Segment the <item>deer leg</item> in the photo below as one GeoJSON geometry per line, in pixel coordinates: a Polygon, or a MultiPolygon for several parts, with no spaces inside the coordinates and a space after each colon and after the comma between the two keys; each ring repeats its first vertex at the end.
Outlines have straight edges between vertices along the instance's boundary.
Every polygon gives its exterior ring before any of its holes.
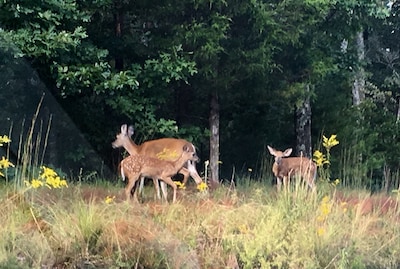
{"type": "Polygon", "coordinates": [[[275,162],[274,161],[272,168],[273,175],[276,177],[277,183],[277,191],[280,192],[281,190],[282,182],[282,178],[278,176],[279,172],[279,165],[275,162]]]}
{"type": "Polygon", "coordinates": [[[313,162],[312,164],[310,161],[309,174],[309,185],[313,191],[314,190],[316,189],[316,181],[315,183],[316,179],[317,173],[316,167],[313,162]]]}
{"type": "Polygon", "coordinates": [[[292,176],[296,176],[296,174],[295,170],[292,169],[290,170],[289,171],[286,177],[285,176],[284,179],[285,182],[285,177],[286,179],[286,183],[284,182],[285,186],[286,185],[286,188],[289,192],[290,186],[290,184],[292,176]]]}
{"type": "Polygon", "coordinates": [[[288,191],[289,186],[288,181],[289,180],[289,176],[284,176],[283,178],[283,182],[284,190],[287,191],[288,191]]]}
{"type": "Polygon", "coordinates": [[[311,177],[310,179],[310,173],[308,172],[307,171],[304,175],[303,180],[304,178],[303,183],[303,187],[306,188],[312,188],[312,182],[310,181],[311,177]]]}
{"type": "MultiPolygon", "coordinates": [[[[155,188],[156,194],[157,199],[161,199],[159,187],[158,181],[157,179],[153,179],[153,183],[155,188]]],[[[140,180],[139,189],[139,193],[142,197],[143,195],[144,189],[144,185],[145,177],[141,177],[140,180]]]]}
{"type": "MultiPolygon", "coordinates": [[[[131,192],[139,176],[136,172],[135,174],[130,174],[128,177],[128,183],[125,189],[126,200],[129,201],[131,197],[131,192]]],[[[134,191],[133,195],[136,202],[138,202],[137,193],[138,192],[134,191]]]]}
{"type": "MultiPolygon", "coordinates": [[[[171,178],[172,177],[165,177],[167,178],[162,178],[162,179],[166,184],[170,185],[173,189],[173,203],[177,202],[176,201],[176,195],[177,187],[176,185],[171,178]]],[[[165,200],[168,202],[166,197],[165,196],[165,200]]]]}
{"type": "Polygon", "coordinates": [[[140,195],[142,196],[143,194],[144,187],[144,183],[145,177],[142,176],[140,179],[139,190],[138,190],[140,195]]]}
{"type": "Polygon", "coordinates": [[[315,184],[313,175],[310,174],[312,173],[308,173],[307,178],[307,186],[312,190],[316,189],[315,188],[315,184]]]}
{"type": "Polygon", "coordinates": [[[281,190],[282,183],[282,179],[280,177],[276,177],[277,181],[277,189],[279,193],[281,190]]]}
{"type": "MultiPolygon", "coordinates": [[[[164,181],[160,181],[161,189],[164,199],[167,201],[168,193],[167,186],[165,182],[164,181]]],[[[161,199],[161,198],[162,197],[158,198],[161,199]]]]}
{"type": "Polygon", "coordinates": [[[161,198],[160,192],[159,181],[157,178],[153,178],[153,183],[155,188],[156,194],[155,193],[157,200],[158,200],[162,199],[161,198]]]}

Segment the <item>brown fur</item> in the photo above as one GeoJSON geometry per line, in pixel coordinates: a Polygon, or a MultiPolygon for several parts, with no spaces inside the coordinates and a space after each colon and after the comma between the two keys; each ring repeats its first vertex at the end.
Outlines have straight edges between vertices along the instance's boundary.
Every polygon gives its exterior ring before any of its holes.
{"type": "MultiPolygon", "coordinates": [[[[123,177],[126,175],[129,181],[125,189],[126,200],[129,200],[131,196],[131,191],[135,184],[137,180],[141,177],[147,177],[151,178],[155,181],[159,179],[163,181],[172,187],[174,191],[173,198],[174,203],[176,199],[176,191],[177,187],[175,183],[172,181],[171,177],[177,173],[183,166],[188,160],[197,161],[198,159],[196,153],[188,150],[188,145],[185,145],[182,150],[183,152],[177,160],[173,161],[168,161],[150,157],[144,155],[134,154],[126,158],[121,162],[123,177]]],[[[134,192],[134,197],[136,201],[138,200],[136,192],[134,192]]],[[[168,199],[164,196],[165,200],[168,199]]]]}
{"type": "MultiPolygon", "coordinates": [[[[183,139],[169,138],[165,138],[147,141],[140,145],[135,144],[131,137],[133,135],[134,131],[132,126],[128,126],[125,124],[121,126],[121,132],[116,135],[116,140],[112,144],[113,148],[124,147],[128,152],[131,155],[137,154],[165,160],[176,161],[183,152],[183,147],[187,147],[189,151],[196,153],[194,145],[183,139]]],[[[189,175],[192,176],[196,183],[201,184],[202,180],[198,173],[194,164],[188,163],[188,168],[183,167],[177,172],[184,175],[183,182],[185,185],[189,177],[189,175]]],[[[160,199],[158,179],[153,180],[157,195],[160,199]]],[[[141,180],[141,185],[143,185],[144,176],[141,180]]],[[[163,189],[164,196],[167,191],[163,189]]],[[[162,184],[162,189],[166,186],[162,184]]]]}
{"type": "Polygon", "coordinates": [[[294,176],[300,176],[307,183],[309,187],[314,188],[315,184],[314,182],[316,175],[316,165],[313,161],[306,157],[288,157],[292,150],[288,149],[283,152],[268,146],[268,149],[271,155],[275,156],[275,161],[271,170],[277,179],[278,189],[279,191],[281,186],[282,180],[285,187],[289,179],[294,176]]]}

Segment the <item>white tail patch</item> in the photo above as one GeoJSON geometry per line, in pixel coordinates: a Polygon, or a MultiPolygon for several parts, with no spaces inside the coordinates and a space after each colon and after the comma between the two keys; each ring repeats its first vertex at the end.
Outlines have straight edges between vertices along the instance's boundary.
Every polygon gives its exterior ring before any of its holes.
{"type": "Polygon", "coordinates": [[[123,161],[125,160],[121,161],[120,168],[121,175],[122,179],[122,181],[125,181],[125,176],[123,166],[123,161]]]}

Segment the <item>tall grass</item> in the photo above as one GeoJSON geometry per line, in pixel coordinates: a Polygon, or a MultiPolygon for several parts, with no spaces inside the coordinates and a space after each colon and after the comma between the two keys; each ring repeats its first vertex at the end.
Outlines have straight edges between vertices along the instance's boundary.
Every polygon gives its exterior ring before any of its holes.
{"type": "Polygon", "coordinates": [[[106,188],[81,185],[71,185],[66,189],[51,190],[44,188],[35,190],[33,199],[14,199],[7,196],[7,192],[3,190],[0,195],[3,206],[0,211],[0,236],[4,239],[0,243],[0,265],[19,264],[28,268],[41,268],[45,265],[56,265],[73,268],[91,265],[96,268],[232,268],[236,264],[241,268],[397,268],[400,263],[399,252],[400,229],[398,224],[399,210],[394,207],[384,214],[374,207],[365,212],[365,206],[371,198],[366,194],[339,197],[337,192],[327,183],[314,194],[306,189],[293,187],[289,192],[276,193],[270,186],[255,183],[253,188],[247,184],[243,188],[238,184],[234,190],[223,186],[207,196],[200,196],[193,193],[182,196],[176,204],[162,204],[149,200],[139,205],[124,202],[121,188],[106,188]],[[116,195],[111,203],[105,202],[108,195],[116,195]]]}
{"type": "MultiPolygon", "coordinates": [[[[43,161],[47,146],[47,142],[50,130],[52,117],[50,116],[48,125],[46,130],[43,130],[43,122],[39,121],[39,126],[37,126],[37,120],[44,98],[43,94],[34,113],[29,127],[27,133],[21,132],[19,138],[17,156],[18,165],[12,170],[7,173],[7,179],[9,175],[13,180],[15,192],[16,191],[25,185],[25,179],[31,179],[38,174],[39,167],[43,165],[43,161]],[[43,132],[45,136],[42,137],[43,132]]],[[[22,123],[21,130],[25,130],[25,119],[22,123]]],[[[12,129],[11,127],[10,134],[12,129]]]]}
{"type": "Polygon", "coordinates": [[[368,170],[366,166],[362,163],[361,154],[353,150],[345,149],[342,150],[341,159],[338,166],[342,168],[339,170],[340,176],[343,180],[343,184],[347,186],[360,187],[364,185],[365,187],[365,180],[367,177],[368,170]]]}

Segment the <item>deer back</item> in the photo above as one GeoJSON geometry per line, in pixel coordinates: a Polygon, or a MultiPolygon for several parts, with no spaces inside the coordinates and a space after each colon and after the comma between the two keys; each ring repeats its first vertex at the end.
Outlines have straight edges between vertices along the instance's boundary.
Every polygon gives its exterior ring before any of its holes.
{"type": "Polygon", "coordinates": [[[278,172],[278,176],[281,177],[290,175],[294,176],[295,175],[299,175],[307,179],[313,178],[315,173],[315,165],[309,158],[305,157],[289,157],[285,158],[281,158],[279,164],[278,163],[276,169],[278,172]]]}
{"type": "Polygon", "coordinates": [[[128,126],[125,124],[121,126],[121,132],[116,135],[116,140],[112,144],[113,148],[124,147],[128,151],[130,155],[138,154],[160,159],[163,160],[168,160],[175,161],[180,157],[183,152],[183,147],[187,148],[190,152],[197,152],[193,144],[183,139],[169,138],[164,138],[153,140],[147,141],[140,145],[135,144],[131,137],[134,132],[133,126],[128,126]]]}
{"type": "Polygon", "coordinates": [[[162,139],[151,140],[145,142],[139,146],[139,154],[141,154],[163,160],[174,161],[178,159],[182,154],[185,146],[190,152],[196,152],[195,148],[192,144],[187,141],[183,139],[167,138],[160,138],[162,139]]]}

